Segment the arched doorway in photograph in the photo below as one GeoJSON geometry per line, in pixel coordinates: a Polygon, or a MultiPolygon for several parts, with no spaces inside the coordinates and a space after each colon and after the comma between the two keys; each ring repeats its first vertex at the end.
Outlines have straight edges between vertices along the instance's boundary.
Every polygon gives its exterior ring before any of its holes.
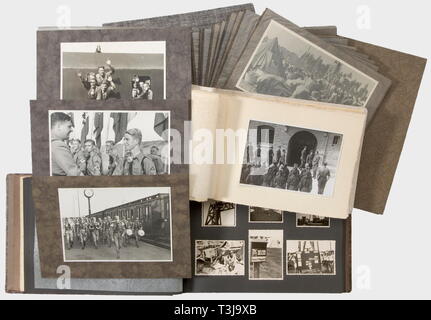
{"type": "Polygon", "coordinates": [[[288,166],[292,166],[296,163],[300,164],[301,152],[304,146],[307,146],[307,154],[311,150],[315,150],[317,146],[317,139],[314,134],[306,131],[299,131],[292,136],[289,142],[288,149],[287,158],[287,162],[288,166]]]}

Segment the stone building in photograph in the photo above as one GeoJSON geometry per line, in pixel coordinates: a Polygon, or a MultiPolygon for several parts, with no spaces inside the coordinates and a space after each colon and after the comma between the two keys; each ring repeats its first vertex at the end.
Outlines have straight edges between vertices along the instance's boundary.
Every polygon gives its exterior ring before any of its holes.
{"type": "Polygon", "coordinates": [[[262,167],[268,167],[280,147],[282,153],[284,149],[286,153],[285,161],[289,167],[293,167],[294,163],[301,164],[301,150],[307,145],[307,154],[312,150],[318,151],[321,158],[319,166],[325,161],[332,172],[337,168],[342,141],[342,135],[340,134],[319,131],[301,128],[285,125],[275,124],[251,120],[249,126],[249,131],[247,148],[245,154],[245,159],[246,163],[257,163],[260,154],[260,163],[262,167]]]}

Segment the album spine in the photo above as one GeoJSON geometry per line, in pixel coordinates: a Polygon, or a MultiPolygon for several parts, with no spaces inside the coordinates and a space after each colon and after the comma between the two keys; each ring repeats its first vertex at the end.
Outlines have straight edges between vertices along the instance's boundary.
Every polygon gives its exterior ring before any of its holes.
{"type": "Polygon", "coordinates": [[[6,193],[7,191],[6,200],[6,268],[5,291],[8,293],[23,293],[24,291],[21,281],[20,273],[21,267],[22,269],[20,256],[21,240],[20,227],[21,223],[20,210],[20,176],[15,174],[8,174],[6,180],[6,193]]]}
{"type": "Polygon", "coordinates": [[[343,251],[345,256],[344,261],[345,259],[344,268],[345,268],[344,291],[348,293],[352,291],[352,214],[344,222],[345,226],[344,231],[344,249],[343,251]]]}

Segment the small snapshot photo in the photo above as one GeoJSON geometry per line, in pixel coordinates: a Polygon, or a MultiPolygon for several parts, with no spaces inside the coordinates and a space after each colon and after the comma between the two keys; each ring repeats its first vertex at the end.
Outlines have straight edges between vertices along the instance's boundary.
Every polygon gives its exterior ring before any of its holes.
{"type": "Polygon", "coordinates": [[[309,193],[315,195],[332,196],[334,189],[335,181],[342,143],[343,135],[334,133],[296,127],[280,124],[251,120],[249,124],[247,143],[245,149],[242,170],[240,177],[240,184],[254,185],[262,187],[282,189],[295,192],[309,193]]]}
{"type": "Polygon", "coordinates": [[[308,227],[325,228],[329,228],[330,226],[330,218],[326,217],[322,217],[315,215],[305,214],[301,214],[297,213],[296,216],[296,226],[299,227],[308,227]]]}
{"type": "Polygon", "coordinates": [[[83,42],[61,43],[61,99],[68,100],[83,100],[88,99],[97,100],[120,99],[130,100],[134,99],[155,100],[165,99],[165,59],[166,43],[162,41],[132,41],[128,42],[83,42]]]}
{"type": "Polygon", "coordinates": [[[62,239],[58,239],[63,245],[64,262],[130,262],[165,262],[172,261],[172,238],[171,189],[167,187],[132,187],[128,188],[58,188],[62,235],[62,239]]]}
{"type": "Polygon", "coordinates": [[[335,266],[335,259],[336,241],[318,240],[286,240],[287,254],[287,275],[336,275],[335,266]]]}
{"type": "Polygon", "coordinates": [[[249,230],[249,280],[283,280],[283,230],[249,230]]]}
{"type": "Polygon", "coordinates": [[[270,209],[257,207],[249,207],[249,223],[283,223],[283,211],[279,210],[270,209]]]}
{"type": "Polygon", "coordinates": [[[158,175],[170,173],[170,146],[169,142],[170,112],[162,111],[128,111],[120,112],[83,110],[79,111],[55,111],[49,110],[50,136],[50,168],[52,176],[103,176],[144,175],[158,175]]]}
{"type": "Polygon", "coordinates": [[[378,82],[326,51],[277,22],[273,20],[268,26],[238,82],[236,87],[243,91],[285,97],[353,106],[365,107],[378,82]]]}
{"type": "Polygon", "coordinates": [[[232,203],[229,203],[218,201],[211,200],[206,202],[202,203],[202,227],[236,227],[236,205],[232,203]]]}
{"type": "Polygon", "coordinates": [[[245,255],[245,241],[239,240],[195,240],[195,276],[245,276],[245,265],[244,261],[245,255]]]}

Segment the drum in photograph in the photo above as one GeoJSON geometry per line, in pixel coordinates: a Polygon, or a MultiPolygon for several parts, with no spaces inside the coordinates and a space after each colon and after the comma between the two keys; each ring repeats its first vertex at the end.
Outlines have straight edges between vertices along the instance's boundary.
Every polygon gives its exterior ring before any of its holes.
{"type": "Polygon", "coordinates": [[[131,229],[127,229],[126,232],[126,233],[128,236],[132,236],[133,235],[133,231],[131,229]]]}
{"type": "Polygon", "coordinates": [[[139,231],[138,229],[138,235],[141,237],[143,237],[145,234],[144,230],[140,229],[139,231]]]}

